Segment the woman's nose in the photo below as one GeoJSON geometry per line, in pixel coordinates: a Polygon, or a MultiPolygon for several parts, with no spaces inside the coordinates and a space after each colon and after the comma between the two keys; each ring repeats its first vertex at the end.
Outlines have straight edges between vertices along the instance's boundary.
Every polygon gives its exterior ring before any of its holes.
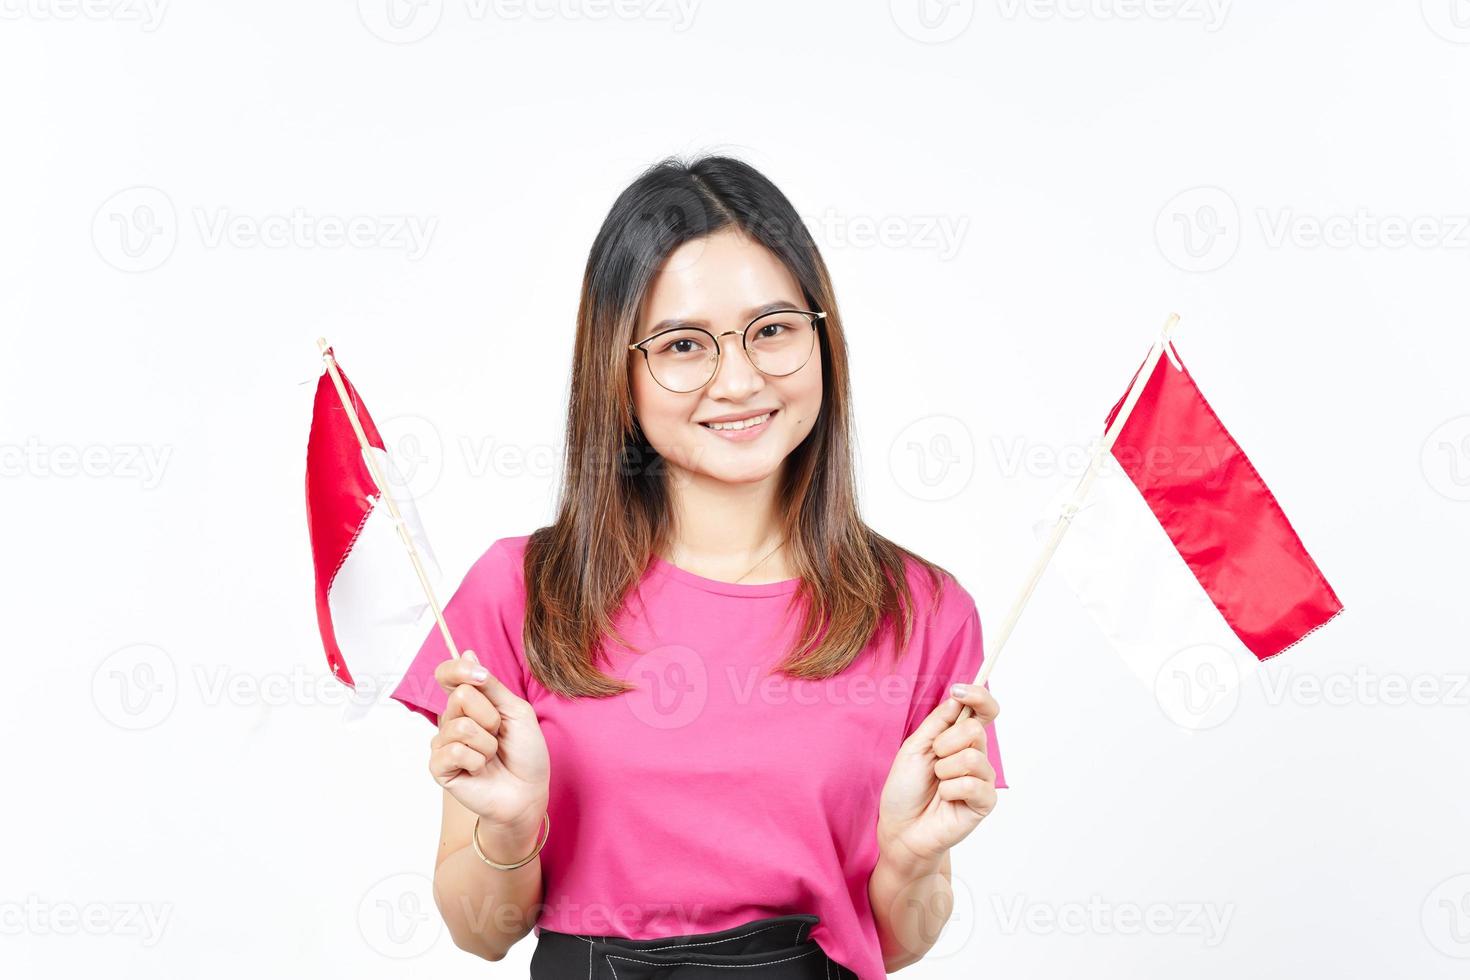
{"type": "Polygon", "coordinates": [[[717,336],[716,343],[720,345],[720,355],[715,377],[710,381],[709,392],[712,396],[723,396],[737,399],[747,392],[757,390],[763,385],[763,377],[750,360],[743,345],[743,336],[740,331],[731,330],[717,336]],[[731,335],[733,339],[727,342],[724,338],[731,335]]]}

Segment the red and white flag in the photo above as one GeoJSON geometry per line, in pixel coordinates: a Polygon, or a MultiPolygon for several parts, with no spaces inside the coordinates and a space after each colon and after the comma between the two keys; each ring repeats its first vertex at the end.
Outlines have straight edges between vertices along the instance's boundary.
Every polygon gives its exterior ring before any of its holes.
{"type": "MultiPolygon", "coordinates": [[[[1226,718],[1235,705],[1241,671],[1284,651],[1337,615],[1343,607],[1256,469],[1209,406],[1167,338],[1148,378],[1131,382],[1144,384],[1112,447],[1096,468],[1091,488],[1078,507],[1056,556],[1066,578],[1117,652],[1153,693],[1167,716],[1187,728],[1208,727],[1226,718]]],[[[1105,431],[1126,403],[1126,393],[1107,416],[1105,431]]]]}
{"type": "Polygon", "coordinates": [[[335,366],[343,389],[339,390],[328,369],[323,371],[317,387],[307,451],[306,482],[307,519],[315,568],[317,617],[327,660],[333,675],[355,691],[354,702],[365,706],[374,703],[400,679],[422,634],[415,625],[430,604],[367,458],[370,453],[420,557],[428,580],[436,582],[440,574],[409,491],[386,451],[382,437],[339,363],[335,366]],[[356,416],[361,438],[343,399],[344,393],[356,416]]]}

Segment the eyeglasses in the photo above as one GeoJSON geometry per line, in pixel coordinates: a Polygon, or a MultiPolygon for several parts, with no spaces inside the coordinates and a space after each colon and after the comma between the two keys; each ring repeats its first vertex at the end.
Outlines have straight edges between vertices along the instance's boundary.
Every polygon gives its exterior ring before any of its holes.
{"type": "Polygon", "coordinates": [[[815,347],[817,321],[825,317],[827,313],[791,309],[768,312],[752,320],[742,331],[730,330],[717,335],[698,327],[677,327],[662,331],[627,347],[642,352],[651,375],[660,386],[673,392],[686,393],[703,388],[717,373],[721,352],[719,338],[731,333],[740,333],[744,351],[756,369],[766,376],[781,377],[794,373],[805,365],[815,347]]]}

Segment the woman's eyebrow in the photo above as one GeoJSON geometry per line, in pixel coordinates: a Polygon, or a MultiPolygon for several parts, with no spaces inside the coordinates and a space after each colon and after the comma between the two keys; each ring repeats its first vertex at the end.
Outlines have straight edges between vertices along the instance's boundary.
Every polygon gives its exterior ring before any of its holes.
{"type": "MultiPolygon", "coordinates": [[[[668,318],[657,323],[646,332],[646,336],[652,335],[665,330],[692,326],[708,328],[708,321],[699,319],[693,320],[678,318],[668,318]]],[[[776,300],[745,311],[747,322],[772,311],[787,309],[801,309],[799,305],[786,300],[776,300]]]]}

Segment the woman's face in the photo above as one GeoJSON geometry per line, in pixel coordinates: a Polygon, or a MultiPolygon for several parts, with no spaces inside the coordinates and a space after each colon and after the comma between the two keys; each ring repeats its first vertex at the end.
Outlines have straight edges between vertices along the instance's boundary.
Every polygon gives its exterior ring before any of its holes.
{"type": "Polygon", "coordinates": [[[655,277],[643,305],[634,343],[667,328],[666,320],[686,321],[716,335],[735,330],[719,339],[721,354],[717,372],[703,388],[685,393],[671,392],[653,379],[641,352],[631,352],[633,408],[646,437],[671,468],[732,483],[759,482],[777,473],[784,458],[810,433],[822,401],[820,328],[810,357],[800,369],[784,377],[768,377],[756,369],[743,349],[740,332],[769,305],[800,310],[808,309],[798,282],[774,254],[736,229],[729,228],[685,243],[670,254],[655,277]],[[701,423],[713,420],[763,415],[771,415],[758,429],[723,434],[701,423]]]}

